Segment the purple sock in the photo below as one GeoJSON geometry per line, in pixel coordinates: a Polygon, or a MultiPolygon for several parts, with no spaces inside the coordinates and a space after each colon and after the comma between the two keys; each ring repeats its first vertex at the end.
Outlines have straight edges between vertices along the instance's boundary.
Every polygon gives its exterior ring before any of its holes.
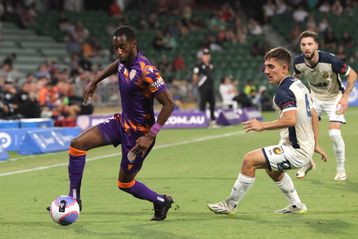
{"type": "Polygon", "coordinates": [[[159,203],[163,203],[164,202],[164,198],[162,195],[158,194],[147,187],[147,186],[140,182],[136,180],[134,185],[132,187],[128,188],[119,188],[122,190],[132,195],[137,198],[150,201],[157,204],[159,203]]]}
{"type": "Polygon", "coordinates": [[[78,156],[74,156],[70,154],[68,170],[70,182],[70,187],[69,196],[74,197],[78,202],[80,199],[80,192],[81,182],[85,164],[86,155],[78,156]]]}

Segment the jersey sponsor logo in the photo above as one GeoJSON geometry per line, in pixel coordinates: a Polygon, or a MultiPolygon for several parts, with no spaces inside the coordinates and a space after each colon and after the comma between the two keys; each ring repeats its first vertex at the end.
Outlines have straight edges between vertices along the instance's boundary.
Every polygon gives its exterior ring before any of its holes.
{"type": "Polygon", "coordinates": [[[130,80],[134,80],[133,79],[136,75],[137,71],[136,73],[136,70],[132,69],[130,72],[129,77],[130,80]]]}
{"type": "Polygon", "coordinates": [[[311,85],[317,88],[326,88],[328,85],[329,84],[325,82],[321,82],[316,84],[311,83],[311,85]]]}
{"type": "Polygon", "coordinates": [[[273,147],[273,152],[276,154],[282,154],[283,152],[282,148],[280,147],[275,147],[274,149],[273,147]]]}

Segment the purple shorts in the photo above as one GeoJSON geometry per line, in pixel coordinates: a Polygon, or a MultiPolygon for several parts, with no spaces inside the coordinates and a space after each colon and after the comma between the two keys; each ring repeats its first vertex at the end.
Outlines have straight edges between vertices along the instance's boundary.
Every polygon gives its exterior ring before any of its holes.
{"type": "Polygon", "coordinates": [[[135,132],[127,133],[121,126],[119,121],[115,119],[109,119],[104,122],[99,124],[96,126],[100,131],[105,143],[109,145],[110,143],[116,147],[120,144],[122,145],[122,152],[121,169],[131,174],[132,173],[138,172],[141,168],[144,160],[151,150],[155,143],[155,139],[152,144],[148,149],[144,157],[136,156],[136,158],[131,164],[127,157],[128,152],[134,147],[138,138],[145,134],[142,132],[135,132]]]}

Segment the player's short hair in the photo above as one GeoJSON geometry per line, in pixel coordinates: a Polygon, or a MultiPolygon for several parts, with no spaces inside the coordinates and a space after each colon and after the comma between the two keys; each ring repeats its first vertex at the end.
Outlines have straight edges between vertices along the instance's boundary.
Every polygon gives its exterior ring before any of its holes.
{"type": "Polygon", "coordinates": [[[270,50],[265,54],[264,59],[265,60],[267,60],[273,58],[284,63],[285,64],[287,64],[288,68],[290,68],[291,62],[291,55],[289,51],[285,48],[281,47],[277,47],[270,50]]]}
{"type": "Polygon", "coordinates": [[[302,32],[299,37],[299,41],[301,44],[301,40],[304,38],[309,37],[313,38],[316,43],[318,43],[318,34],[316,32],[307,30],[307,31],[302,32]]]}
{"type": "Polygon", "coordinates": [[[127,40],[132,41],[136,40],[136,35],[135,31],[132,27],[125,25],[123,25],[115,29],[112,35],[112,36],[116,36],[125,35],[127,39],[127,40]]]}

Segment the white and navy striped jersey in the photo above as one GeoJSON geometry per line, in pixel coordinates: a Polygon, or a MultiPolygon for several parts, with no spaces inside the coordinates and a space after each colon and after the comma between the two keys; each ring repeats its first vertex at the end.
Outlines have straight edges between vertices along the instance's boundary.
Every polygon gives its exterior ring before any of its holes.
{"type": "Polygon", "coordinates": [[[295,78],[291,77],[286,77],[280,84],[275,94],[274,98],[274,102],[279,110],[279,117],[282,117],[283,112],[290,110],[297,110],[296,120],[296,124],[294,127],[290,127],[282,129],[280,133],[281,140],[280,143],[285,145],[289,145],[296,149],[298,153],[305,157],[309,157],[313,154],[315,142],[311,119],[311,110],[313,107],[309,92],[305,85],[299,80],[295,78]]]}
{"type": "Polygon", "coordinates": [[[344,94],[344,88],[341,80],[340,75],[349,75],[350,67],[339,59],[333,54],[322,51],[318,51],[319,57],[318,62],[315,66],[311,67],[306,64],[303,54],[296,56],[294,60],[294,75],[301,79],[305,79],[309,84],[311,93],[314,99],[321,101],[332,101],[336,100],[338,95],[344,94]]]}

